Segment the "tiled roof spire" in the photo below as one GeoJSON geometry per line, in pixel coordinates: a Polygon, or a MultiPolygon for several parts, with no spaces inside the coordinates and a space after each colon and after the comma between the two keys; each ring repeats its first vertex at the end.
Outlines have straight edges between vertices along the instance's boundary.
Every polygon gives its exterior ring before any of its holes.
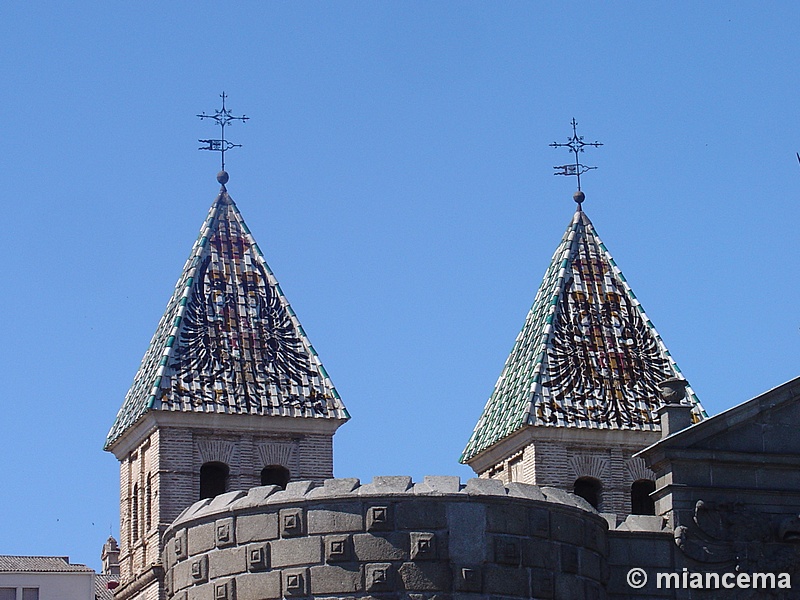
{"type": "Polygon", "coordinates": [[[203,413],[225,413],[324,419],[345,419],[349,416],[336,390],[226,188],[227,172],[217,175],[222,187],[203,225],[170,300],[106,440],[106,449],[149,410],[203,413]]]}
{"type": "MultiPolygon", "coordinates": [[[[580,203],[551,261],[524,325],[461,458],[465,462],[511,434],[527,426],[566,427],[657,431],[661,428],[655,413],[661,402],[657,384],[670,377],[681,377],[680,370],[584,212],[580,203]]],[[[692,389],[687,386],[687,397],[694,406],[695,421],[706,415],[692,389]]]]}

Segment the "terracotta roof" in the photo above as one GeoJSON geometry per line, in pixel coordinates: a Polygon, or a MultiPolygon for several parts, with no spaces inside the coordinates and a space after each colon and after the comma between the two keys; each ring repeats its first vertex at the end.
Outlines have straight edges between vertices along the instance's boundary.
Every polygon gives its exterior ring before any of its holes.
{"type": "Polygon", "coordinates": [[[106,448],[149,410],[239,414],[332,419],[345,419],[349,416],[336,390],[231,197],[223,186],[210,211],[125,399],[107,438],[106,448]]]}
{"type": "MultiPolygon", "coordinates": [[[[524,426],[574,427],[616,429],[661,430],[655,412],[661,403],[657,384],[670,377],[680,376],[680,370],[585,213],[577,210],[551,261],[523,327],[461,458],[463,463],[524,426]]],[[[706,416],[690,386],[686,395],[695,406],[695,420],[706,416]]]]}
{"type": "Polygon", "coordinates": [[[81,564],[69,564],[69,557],[41,556],[20,556],[0,555],[0,572],[83,572],[92,573],[93,569],[81,564]]]}

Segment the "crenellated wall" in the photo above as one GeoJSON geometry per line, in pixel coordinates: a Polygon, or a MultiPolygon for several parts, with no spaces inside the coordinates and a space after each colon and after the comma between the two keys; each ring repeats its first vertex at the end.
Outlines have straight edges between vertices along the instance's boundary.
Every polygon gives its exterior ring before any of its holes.
{"type": "Polygon", "coordinates": [[[181,515],[165,533],[163,559],[167,597],[176,600],[262,600],[299,597],[312,598],[403,598],[422,600],[464,594],[472,600],[501,596],[507,598],[579,598],[588,600],[606,598],[608,539],[606,522],[581,499],[559,490],[514,483],[505,486],[497,480],[473,479],[462,485],[458,477],[428,477],[415,485],[409,477],[376,477],[371,484],[360,485],[357,479],[332,479],[319,486],[310,482],[292,482],[284,492],[272,486],[254,488],[246,492],[232,492],[194,504],[181,515]]]}

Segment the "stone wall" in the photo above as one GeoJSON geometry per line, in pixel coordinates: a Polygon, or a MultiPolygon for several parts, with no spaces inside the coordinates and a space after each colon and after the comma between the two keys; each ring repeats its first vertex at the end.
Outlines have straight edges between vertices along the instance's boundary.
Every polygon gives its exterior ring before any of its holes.
{"type": "Polygon", "coordinates": [[[416,485],[407,477],[376,477],[371,484],[360,485],[356,479],[330,479],[321,485],[310,482],[292,482],[284,492],[272,486],[254,488],[246,492],[232,492],[194,504],[181,515],[165,533],[163,557],[167,598],[178,600],[266,600],[274,598],[385,598],[416,600],[455,598],[577,598],[590,600],[606,598],[608,539],[606,522],[581,499],[559,490],[514,483],[505,486],[497,480],[473,479],[462,485],[458,477],[427,477],[416,485]]]}

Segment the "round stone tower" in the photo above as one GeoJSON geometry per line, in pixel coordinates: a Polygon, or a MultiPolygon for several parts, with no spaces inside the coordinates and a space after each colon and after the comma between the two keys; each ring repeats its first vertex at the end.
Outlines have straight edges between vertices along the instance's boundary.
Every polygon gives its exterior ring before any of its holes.
{"type": "Polygon", "coordinates": [[[415,485],[409,477],[378,477],[362,486],[357,479],[328,479],[322,484],[292,481],[284,491],[272,485],[228,493],[193,504],[165,531],[163,557],[167,598],[177,600],[262,600],[282,598],[379,598],[412,600],[445,599],[455,594],[475,600],[494,598],[605,598],[604,583],[607,578],[607,523],[582,499],[557,489],[475,478],[462,485],[458,477],[427,477],[415,485]]]}

